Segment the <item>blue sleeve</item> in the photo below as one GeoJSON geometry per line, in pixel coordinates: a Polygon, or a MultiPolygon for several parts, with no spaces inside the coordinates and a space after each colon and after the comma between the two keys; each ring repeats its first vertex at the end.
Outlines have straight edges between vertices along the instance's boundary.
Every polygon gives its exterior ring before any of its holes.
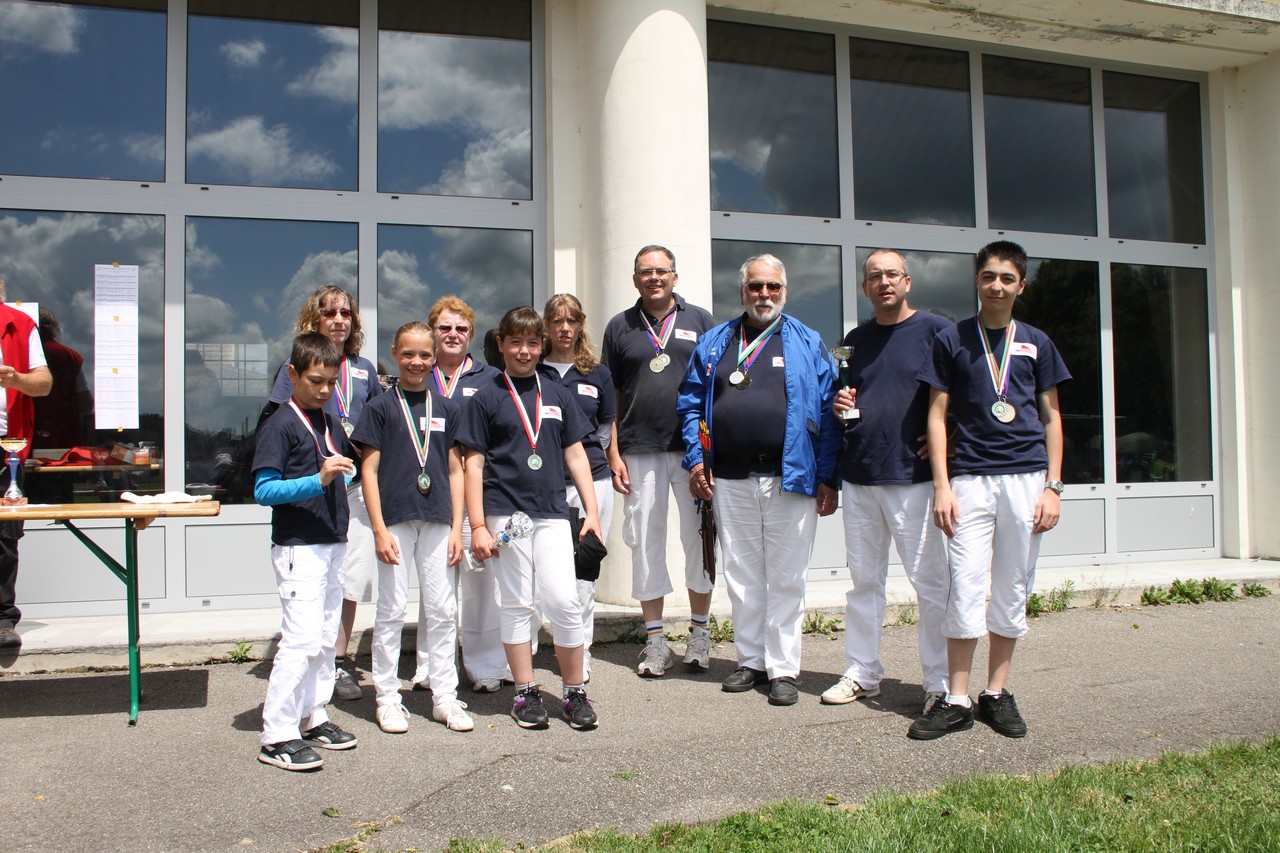
{"type": "Polygon", "coordinates": [[[254,496],[257,503],[263,506],[272,506],[291,503],[320,496],[323,492],[318,473],[306,477],[287,480],[283,479],[281,471],[271,468],[260,468],[255,472],[254,496]]]}
{"type": "Polygon", "coordinates": [[[711,389],[712,378],[705,376],[705,334],[692,354],[680,387],[676,407],[686,452],[681,464],[685,470],[690,470],[703,461],[703,451],[699,436],[699,423],[703,419],[711,389]]]}

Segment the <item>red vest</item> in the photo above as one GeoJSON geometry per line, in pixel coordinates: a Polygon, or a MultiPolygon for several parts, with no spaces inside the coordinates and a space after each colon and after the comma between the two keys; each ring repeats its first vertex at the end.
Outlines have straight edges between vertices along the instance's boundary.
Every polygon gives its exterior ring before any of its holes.
{"type": "MultiPolygon", "coordinates": [[[[30,372],[29,351],[29,341],[36,324],[27,314],[0,303],[0,355],[5,365],[11,366],[21,373],[30,372]]],[[[30,442],[34,437],[34,398],[8,387],[6,395],[8,422],[8,435],[28,438],[28,447],[18,455],[25,461],[32,449],[30,442]]]]}

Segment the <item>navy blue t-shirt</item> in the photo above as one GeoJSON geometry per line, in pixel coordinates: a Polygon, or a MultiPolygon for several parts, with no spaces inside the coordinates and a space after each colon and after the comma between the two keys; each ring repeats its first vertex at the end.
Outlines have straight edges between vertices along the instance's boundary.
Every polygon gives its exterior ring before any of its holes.
{"type": "MultiPolygon", "coordinates": [[[[258,429],[252,470],[271,469],[280,471],[284,480],[304,478],[318,473],[322,465],[321,446],[325,446],[324,435],[327,426],[333,446],[343,455],[355,456],[337,419],[320,410],[302,410],[312,425],[315,436],[303,425],[293,407],[283,404],[258,429]]],[[[336,476],[319,496],[292,503],[272,506],[272,543],[284,546],[340,543],[346,541],[349,513],[343,476],[336,476]]]]}
{"type": "Polygon", "coordinates": [[[452,522],[448,468],[448,451],[453,447],[460,422],[459,406],[431,388],[429,383],[427,390],[418,392],[404,391],[414,427],[420,440],[426,412],[426,400],[429,392],[432,409],[429,422],[426,469],[432,484],[429,494],[424,495],[417,489],[417,479],[422,470],[417,457],[416,448],[400,402],[400,391],[393,391],[377,398],[366,407],[352,437],[353,442],[379,451],[378,486],[383,522],[387,525],[416,520],[448,524],[452,522]]]}
{"type": "Polygon", "coordinates": [[[712,387],[712,445],[715,449],[715,477],[729,479],[742,479],[752,472],[762,473],[763,469],[747,460],[761,456],[777,456],[776,473],[781,473],[781,458],[784,450],[787,399],[781,334],[774,332],[763,346],[747,371],[751,383],[744,389],[730,384],[731,374],[740,369],[737,360],[741,328],[746,328],[748,345],[764,331],[742,324],[732,337],[724,355],[717,364],[712,387]]]}
{"type": "MultiPolygon", "coordinates": [[[[601,426],[607,427],[616,419],[616,395],[609,369],[600,362],[589,373],[584,374],[574,365],[570,365],[563,377],[558,369],[545,362],[539,365],[539,370],[544,379],[554,381],[568,389],[588,421],[591,432],[582,442],[590,464],[593,480],[609,479],[611,475],[607,460],[605,445],[601,435],[601,426]]],[[[573,483],[566,470],[566,486],[573,483]]]]}
{"type": "MultiPolygon", "coordinates": [[[[982,475],[1022,473],[1044,470],[1047,465],[1044,429],[1039,417],[1037,396],[1072,378],[1054,345],[1043,332],[1019,321],[1016,325],[1006,393],[1007,402],[1015,406],[1015,418],[1008,424],[1000,423],[990,411],[997,398],[976,320],[970,318],[940,332],[934,339],[931,356],[918,375],[919,380],[949,394],[949,411],[953,414],[956,427],[950,471],[951,476],[967,474],[982,475]]],[[[1005,329],[989,330],[990,345],[998,360],[1004,349],[1005,329]]]]}
{"type": "Polygon", "coordinates": [[[846,335],[843,344],[854,348],[848,363],[852,389],[856,389],[856,404],[861,417],[845,421],[844,444],[841,459],[841,476],[844,481],[860,485],[899,485],[932,481],[929,461],[918,458],[917,453],[924,444],[929,396],[928,387],[916,378],[930,356],[933,340],[939,331],[953,325],[950,321],[929,312],[917,311],[904,321],[890,326],[872,322],[857,326],[846,335]]]}
{"type": "MultiPolygon", "coordinates": [[[[470,399],[480,387],[486,386],[496,377],[500,377],[501,372],[486,363],[468,356],[469,361],[463,363],[463,373],[454,387],[451,398],[464,413],[470,399]]],[[[446,388],[436,375],[439,368],[433,369],[429,385],[442,394],[446,395],[446,388]]],[[[453,379],[453,374],[444,375],[444,380],[453,379]]]]}
{"type": "MultiPolygon", "coordinates": [[[[536,452],[543,463],[538,470],[529,469],[527,461],[533,451],[517,408],[502,374],[498,372],[492,382],[478,389],[464,413],[456,442],[486,455],[483,473],[484,507],[487,515],[507,515],[521,510],[533,518],[566,518],[568,514],[565,487],[564,447],[583,441],[590,431],[589,424],[567,389],[555,382],[541,381],[542,417],[536,452]]],[[[512,379],[532,427],[537,428],[536,412],[537,384],[534,376],[512,379]]]]}
{"type": "MultiPolygon", "coordinates": [[[[675,325],[665,351],[672,361],[659,373],[651,372],[650,363],[657,353],[642,316],[641,301],[611,319],[605,329],[602,346],[602,360],[611,372],[618,395],[617,410],[619,452],[627,453],[683,452],[684,448],[676,406],[680,385],[689,361],[700,337],[715,325],[714,318],[704,309],[690,304],[676,293],[675,325]]],[[[660,332],[663,318],[650,318],[655,332],[660,332]]]]}

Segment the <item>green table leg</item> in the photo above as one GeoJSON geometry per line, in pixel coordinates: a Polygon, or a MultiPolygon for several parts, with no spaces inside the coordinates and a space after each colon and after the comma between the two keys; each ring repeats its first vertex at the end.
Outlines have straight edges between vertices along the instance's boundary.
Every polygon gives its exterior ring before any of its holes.
{"type": "Polygon", "coordinates": [[[59,522],[87,547],[102,563],[125,584],[126,590],[128,657],[130,688],[130,709],[129,726],[136,725],[141,697],[139,641],[140,637],[139,614],[139,593],[137,563],[137,529],[134,518],[125,518],[125,541],[126,565],[122,566],[95,542],[68,520],[63,520],[59,522]]]}

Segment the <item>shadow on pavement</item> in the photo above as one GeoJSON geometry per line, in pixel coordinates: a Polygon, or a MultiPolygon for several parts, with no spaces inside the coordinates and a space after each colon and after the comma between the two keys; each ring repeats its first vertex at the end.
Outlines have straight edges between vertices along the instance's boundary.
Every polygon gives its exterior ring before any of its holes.
{"type": "MultiPolygon", "coordinates": [[[[105,674],[77,674],[64,676],[0,679],[0,718],[16,718],[40,716],[80,716],[106,714],[128,715],[129,707],[129,677],[126,672],[105,674]]],[[[141,712],[208,707],[209,672],[202,669],[144,671],[141,676],[142,695],[141,712]]]]}

